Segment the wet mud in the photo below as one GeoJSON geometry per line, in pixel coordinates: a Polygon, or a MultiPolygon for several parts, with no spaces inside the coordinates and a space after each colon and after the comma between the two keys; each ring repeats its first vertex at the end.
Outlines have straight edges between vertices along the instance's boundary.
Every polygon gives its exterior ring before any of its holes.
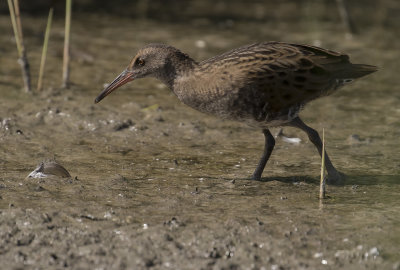
{"type": "MultiPolygon", "coordinates": [[[[1,40],[0,95],[0,261],[7,262],[6,269],[338,269],[400,269],[400,222],[399,189],[400,155],[398,150],[399,120],[398,42],[389,39],[390,30],[371,29],[369,33],[347,40],[334,25],[326,26],[324,31],[297,29],[284,24],[278,26],[240,23],[219,28],[206,23],[183,26],[110,17],[102,22],[90,17],[78,19],[73,23],[72,45],[71,89],[61,89],[62,21],[56,21],[52,31],[43,92],[30,94],[23,93],[15,46],[8,17],[0,16],[1,40]],[[355,62],[378,65],[382,70],[342,89],[333,95],[310,103],[301,114],[305,122],[319,131],[325,128],[326,148],[333,162],[346,176],[345,185],[327,187],[328,199],[318,201],[320,161],[315,148],[300,130],[284,128],[285,136],[301,139],[300,143],[292,143],[278,137],[275,149],[263,175],[262,181],[248,180],[263,149],[263,133],[239,123],[224,121],[197,112],[180,103],[174,95],[156,80],[146,79],[135,81],[113,93],[99,104],[94,105],[94,98],[128,63],[138,48],[149,42],[162,42],[171,44],[200,60],[244,44],[266,40],[280,40],[301,43],[323,43],[318,45],[351,54],[355,62]],[[56,161],[70,173],[71,177],[52,175],[42,178],[26,178],[45,159],[56,161]]],[[[27,17],[24,22],[31,66],[38,66],[44,20],[27,17]]]]}

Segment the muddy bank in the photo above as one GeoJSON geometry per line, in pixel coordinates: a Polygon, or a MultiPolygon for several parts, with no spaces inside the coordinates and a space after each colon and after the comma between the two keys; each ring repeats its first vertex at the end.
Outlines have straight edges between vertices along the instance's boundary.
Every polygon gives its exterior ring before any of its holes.
{"type": "MultiPolygon", "coordinates": [[[[75,269],[86,269],[94,267],[101,269],[226,269],[317,269],[324,266],[330,269],[344,268],[349,269],[375,269],[390,268],[391,264],[385,264],[378,247],[359,244],[365,241],[354,236],[328,230],[328,225],[324,219],[314,219],[310,216],[302,218],[279,214],[281,220],[277,222],[275,212],[273,218],[264,212],[259,218],[246,220],[242,217],[233,219],[208,221],[199,219],[195,223],[183,214],[155,224],[135,224],[130,216],[121,215],[119,209],[93,215],[83,212],[69,214],[64,211],[46,211],[11,209],[1,211],[0,222],[2,260],[9,262],[10,268],[27,267],[37,268],[64,267],[75,269]]],[[[276,200],[291,200],[284,197],[276,200]]]]}

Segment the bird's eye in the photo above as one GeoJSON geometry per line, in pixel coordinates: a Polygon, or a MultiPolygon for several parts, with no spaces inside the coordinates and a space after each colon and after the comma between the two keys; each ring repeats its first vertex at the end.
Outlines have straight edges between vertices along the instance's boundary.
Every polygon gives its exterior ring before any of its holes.
{"type": "Polygon", "coordinates": [[[138,64],[136,65],[143,66],[145,65],[145,61],[142,59],[137,59],[136,63],[138,64]]]}

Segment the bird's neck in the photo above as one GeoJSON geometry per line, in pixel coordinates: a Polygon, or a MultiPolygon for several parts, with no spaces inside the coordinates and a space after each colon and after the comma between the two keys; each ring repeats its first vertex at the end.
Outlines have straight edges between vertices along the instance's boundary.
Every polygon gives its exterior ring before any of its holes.
{"type": "Polygon", "coordinates": [[[176,80],[182,77],[190,76],[192,72],[198,64],[198,63],[187,55],[179,51],[176,52],[166,59],[165,67],[156,75],[157,79],[158,79],[166,85],[172,90],[174,90],[174,85],[176,80]]]}

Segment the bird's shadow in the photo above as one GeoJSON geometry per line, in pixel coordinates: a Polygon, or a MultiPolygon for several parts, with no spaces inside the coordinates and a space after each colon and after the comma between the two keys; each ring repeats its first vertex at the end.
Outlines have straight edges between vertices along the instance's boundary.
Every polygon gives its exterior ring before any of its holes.
{"type": "MultiPolygon", "coordinates": [[[[227,181],[235,182],[239,181],[248,182],[271,182],[276,181],[284,183],[291,184],[301,182],[303,182],[311,184],[319,184],[319,180],[317,177],[305,176],[273,176],[263,177],[260,179],[254,179],[249,176],[250,177],[238,177],[232,178],[224,177],[218,178],[227,181]]],[[[204,177],[206,178],[213,179],[210,177],[204,177]]]]}
{"type": "Polygon", "coordinates": [[[319,179],[315,177],[307,176],[270,176],[266,177],[262,177],[261,179],[257,180],[249,178],[246,179],[258,182],[269,182],[276,181],[284,183],[291,184],[299,182],[304,182],[310,184],[319,184],[319,179]]]}
{"type": "MultiPolygon", "coordinates": [[[[371,175],[349,174],[343,174],[343,180],[338,183],[328,184],[331,186],[341,186],[366,185],[364,186],[371,185],[383,184],[392,185],[400,185],[400,175],[371,175]]],[[[246,178],[236,178],[235,180],[239,181],[243,181],[268,182],[277,181],[282,183],[291,184],[302,182],[313,185],[320,185],[320,178],[303,175],[295,175],[293,176],[273,176],[263,177],[258,180],[251,179],[250,177],[246,178]]]]}

